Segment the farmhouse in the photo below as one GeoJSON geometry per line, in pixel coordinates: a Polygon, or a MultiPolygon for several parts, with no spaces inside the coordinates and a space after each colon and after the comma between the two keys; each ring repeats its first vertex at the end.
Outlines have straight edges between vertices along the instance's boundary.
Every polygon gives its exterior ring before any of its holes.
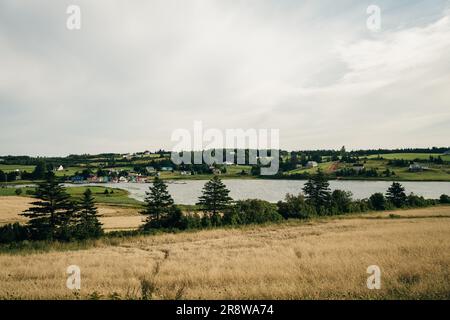
{"type": "Polygon", "coordinates": [[[356,172],[360,172],[361,171],[365,168],[364,165],[365,164],[361,164],[355,163],[357,164],[353,164],[352,169],[356,171],[356,172]]]}
{"type": "Polygon", "coordinates": [[[156,171],[154,167],[152,166],[147,166],[146,169],[147,173],[152,174],[154,174],[156,171]]]}
{"type": "Polygon", "coordinates": [[[426,169],[427,169],[427,168],[418,163],[414,162],[415,163],[410,164],[409,169],[410,172],[417,172],[422,171],[426,169]]]}
{"type": "Polygon", "coordinates": [[[318,165],[319,164],[315,161],[308,161],[305,166],[305,167],[310,168],[317,167],[318,165]]]}
{"type": "Polygon", "coordinates": [[[61,165],[55,170],[58,171],[64,171],[64,167],[61,165]]]}

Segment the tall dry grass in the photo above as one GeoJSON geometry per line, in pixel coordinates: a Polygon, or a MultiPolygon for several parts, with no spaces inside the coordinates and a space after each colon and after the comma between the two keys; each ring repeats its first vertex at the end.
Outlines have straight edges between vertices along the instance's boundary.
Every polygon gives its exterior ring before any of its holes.
{"type": "Polygon", "coordinates": [[[97,246],[85,250],[26,254],[0,254],[0,298],[60,299],[93,297],[98,298],[207,299],[360,299],[435,298],[450,299],[450,231],[449,206],[424,210],[399,211],[398,215],[405,214],[404,218],[394,219],[372,215],[342,219],[327,219],[308,222],[287,222],[279,225],[253,226],[237,229],[224,229],[132,238],[106,242],[99,242],[97,246]],[[81,267],[81,290],[77,296],[66,288],[66,267],[73,264],[81,267]],[[382,273],[382,290],[369,290],[366,286],[366,267],[374,264],[380,266],[382,273]]]}

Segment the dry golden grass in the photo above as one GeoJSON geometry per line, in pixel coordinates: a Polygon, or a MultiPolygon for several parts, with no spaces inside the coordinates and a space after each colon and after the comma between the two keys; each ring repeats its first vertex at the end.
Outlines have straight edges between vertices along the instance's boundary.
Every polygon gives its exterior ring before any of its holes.
{"type": "MultiPolygon", "coordinates": [[[[99,213],[102,217],[100,219],[103,224],[104,229],[107,231],[135,229],[143,223],[143,216],[139,214],[139,209],[135,208],[103,205],[98,205],[98,209],[99,213]]],[[[17,222],[24,223],[28,220],[19,214],[30,207],[30,203],[34,200],[31,198],[12,196],[5,197],[0,197],[0,225],[17,222]]]]}
{"type": "Polygon", "coordinates": [[[222,229],[138,237],[98,242],[97,246],[86,250],[24,254],[0,254],[0,298],[60,299],[73,298],[73,293],[65,287],[67,266],[74,264],[81,267],[81,297],[85,298],[94,291],[105,297],[115,292],[123,298],[134,298],[139,296],[141,279],[146,279],[155,286],[154,298],[174,299],[178,296],[187,299],[313,299],[324,298],[329,299],[450,298],[450,219],[445,217],[426,217],[426,215],[436,216],[436,212],[448,216],[450,212],[450,206],[397,212],[421,217],[395,219],[385,218],[372,219],[376,214],[345,219],[326,219],[309,222],[292,221],[277,225],[253,226],[237,229],[222,229]],[[382,290],[370,290],[366,288],[367,267],[374,264],[380,266],[382,273],[382,290]]]}
{"type": "Polygon", "coordinates": [[[34,200],[31,198],[27,198],[15,196],[9,196],[5,197],[0,197],[0,225],[17,222],[26,222],[27,218],[18,215],[30,207],[30,203],[34,200]]]}

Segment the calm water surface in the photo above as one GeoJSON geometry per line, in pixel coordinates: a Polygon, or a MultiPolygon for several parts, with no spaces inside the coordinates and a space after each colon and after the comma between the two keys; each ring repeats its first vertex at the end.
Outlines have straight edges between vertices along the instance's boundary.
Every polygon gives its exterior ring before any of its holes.
{"type": "MultiPolygon", "coordinates": [[[[305,181],[303,180],[244,180],[235,179],[231,180],[222,180],[230,190],[231,197],[236,200],[254,198],[265,200],[271,202],[276,202],[283,199],[287,193],[296,194],[300,193],[305,181]]],[[[388,181],[344,181],[330,181],[330,188],[351,191],[354,199],[358,199],[365,198],[376,192],[386,193],[387,188],[393,183],[388,181]]],[[[205,180],[192,180],[188,181],[168,181],[168,189],[177,204],[195,204],[201,193],[201,189],[207,181],[205,180]]],[[[446,194],[450,195],[450,182],[400,182],[405,188],[407,193],[413,192],[426,198],[438,198],[442,194],[446,194]]],[[[114,188],[120,188],[129,191],[131,197],[142,201],[150,184],[126,183],[113,183],[111,184],[101,184],[114,188]]]]}

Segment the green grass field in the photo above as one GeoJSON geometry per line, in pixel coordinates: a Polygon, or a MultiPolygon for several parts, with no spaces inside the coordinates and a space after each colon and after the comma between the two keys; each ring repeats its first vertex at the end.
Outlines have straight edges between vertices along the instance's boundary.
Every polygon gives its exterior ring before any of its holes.
{"type": "MultiPolygon", "coordinates": [[[[436,158],[441,155],[442,160],[446,161],[450,161],[450,155],[445,155],[434,153],[393,153],[391,154],[380,154],[379,156],[385,159],[389,160],[396,159],[413,160],[417,159],[424,160],[428,160],[430,156],[432,156],[436,158]]],[[[367,158],[371,159],[378,158],[378,155],[371,155],[367,157],[367,158]]]]}
{"type": "MultiPolygon", "coordinates": [[[[130,198],[128,192],[122,189],[99,187],[101,186],[90,186],[89,188],[92,192],[96,203],[107,204],[111,205],[140,206],[143,204],[135,199],[130,198]],[[110,194],[104,194],[106,188],[110,194]],[[111,195],[111,190],[113,192],[111,195]]],[[[81,199],[82,195],[88,187],[66,187],[68,194],[77,200],[81,199]]],[[[16,196],[16,188],[0,188],[0,196],[16,196]]],[[[27,194],[27,191],[34,191],[35,188],[31,187],[21,187],[22,192],[20,196],[30,197],[33,195],[27,194]]]]}
{"type": "Polygon", "coordinates": [[[0,164],[0,170],[4,172],[12,172],[18,170],[24,172],[22,171],[26,171],[30,173],[34,170],[35,166],[33,165],[8,165],[0,164]]]}
{"type": "Polygon", "coordinates": [[[308,173],[312,174],[316,173],[318,169],[320,169],[327,173],[329,173],[334,164],[334,162],[322,162],[324,163],[319,163],[317,167],[311,168],[300,168],[292,170],[286,173],[289,175],[299,173],[308,173]]]}

